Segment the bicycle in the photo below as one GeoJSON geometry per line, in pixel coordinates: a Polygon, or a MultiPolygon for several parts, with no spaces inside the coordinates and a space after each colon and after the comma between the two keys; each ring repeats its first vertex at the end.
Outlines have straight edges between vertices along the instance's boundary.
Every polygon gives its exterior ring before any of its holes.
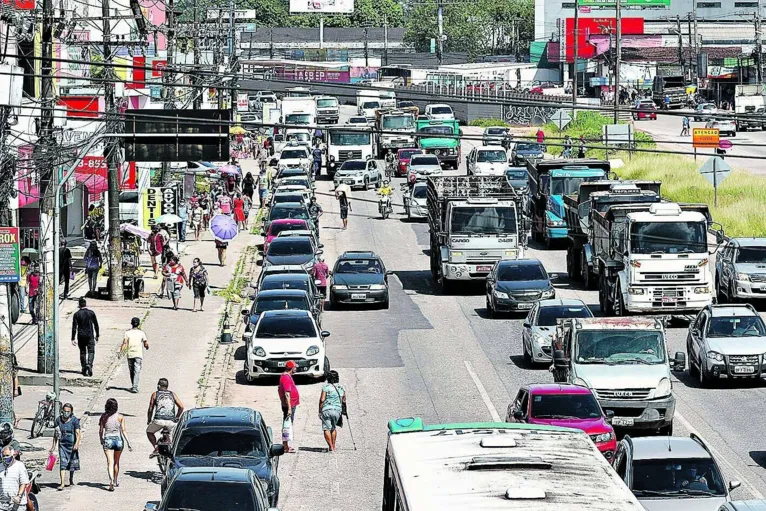
{"type": "Polygon", "coordinates": [[[40,436],[45,428],[53,428],[55,423],[56,395],[52,392],[48,392],[43,400],[38,401],[38,408],[33,420],[30,430],[30,438],[36,438],[40,436]]]}

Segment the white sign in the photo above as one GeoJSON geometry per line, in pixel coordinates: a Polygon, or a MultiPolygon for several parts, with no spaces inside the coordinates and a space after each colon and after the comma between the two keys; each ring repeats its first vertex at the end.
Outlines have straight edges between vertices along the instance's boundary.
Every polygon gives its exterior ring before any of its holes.
{"type": "MultiPolygon", "coordinates": [[[[221,18],[228,22],[230,10],[223,8],[219,9],[208,9],[207,14],[207,20],[216,20],[221,18]]],[[[233,16],[235,20],[248,20],[256,18],[256,11],[252,8],[247,10],[233,10],[233,16]]]]}
{"type": "Polygon", "coordinates": [[[605,145],[629,145],[633,143],[634,139],[633,126],[625,124],[615,124],[611,125],[603,125],[602,132],[603,140],[605,145]]]}
{"type": "Polygon", "coordinates": [[[17,107],[21,105],[23,88],[23,68],[8,64],[0,64],[0,106],[10,106],[17,107]]]}
{"type": "Polygon", "coordinates": [[[354,10],[354,0],[290,0],[290,13],[352,13],[354,10]]]}
{"type": "Polygon", "coordinates": [[[237,111],[248,111],[248,97],[247,93],[243,94],[239,93],[237,97],[237,111]]]}
{"type": "Polygon", "coordinates": [[[555,112],[551,118],[551,120],[555,123],[559,130],[563,130],[571,121],[571,117],[568,112],[563,109],[559,109],[559,110],[555,112]]]}
{"type": "Polygon", "coordinates": [[[700,167],[699,172],[714,186],[719,186],[730,174],[732,170],[730,166],[721,158],[716,156],[710,158],[700,167]]]}

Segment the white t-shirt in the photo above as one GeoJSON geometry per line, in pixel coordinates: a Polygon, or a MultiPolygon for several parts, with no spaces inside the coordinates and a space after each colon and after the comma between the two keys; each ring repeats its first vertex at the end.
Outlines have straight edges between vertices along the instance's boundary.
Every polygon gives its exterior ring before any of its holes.
{"type": "Polygon", "coordinates": [[[148,340],[144,332],[139,329],[130,329],[125,332],[124,338],[127,344],[127,358],[142,358],[143,352],[143,343],[148,340]]]}
{"type": "MultiPolygon", "coordinates": [[[[6,469],[0,466],[0,480],[2,488],[2,500],[7,502],[19,493],[19,486],[22,484],[29,484],[29,479],[27,470],[22,462],[16,460],[6,469]]],[[[20,508],[24,507],[27,501],[25,492],[20,502],[20,508]]]]}

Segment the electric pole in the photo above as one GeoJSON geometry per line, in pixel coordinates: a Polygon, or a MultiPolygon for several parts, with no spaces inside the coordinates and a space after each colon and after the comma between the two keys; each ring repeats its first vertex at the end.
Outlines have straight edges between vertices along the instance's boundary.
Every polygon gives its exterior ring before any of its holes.
{"type": "MultiPolygon", "coordinates": [[[[163,73],[163,81],[164,109],[174,109],[175,105],[173,85],[175,81],[175,74],[172,72],[174,64],[175,39],[176,35],[175,28],[176,23],[173,0],[167,0],[166,7],[166,12],[167,34],[166,39],[167,43],[166,56],[167,65],[163,73]]],[[[162,162],[160,184],[163,186],[167,184],[170,178],[170,173],[169,162],[162,162]]]]}
{"type": "Polygon", "coordinates": [[[234,1],[230,0],[229,9],[230,22],[229,39],[229,65],[230,69],[233,74],[232,78],[231,87],[229,93],[230,100],[231,120],[233,121],[237,119],[238,99],[238,81],[239,67],[236,47],[236,38],[234,30],[234,1]]]}
{"type": "Polygon", "coordinates": [[[443,65],[442,64],[443,58],[443,4],[442,0],[438,0],[437,15],[438,36],[437,45],[437,61],[439,66],[443,65]]]}
{"type": "Polygon", "coordinates": [[[364,26],[364,49],[365,67],[369,67],[369,63],[368,42],[368,28],[364,26]]]}
{"type": "Polygon", "coordinates": [[[193,55],[194,73],[193,77],[194,91],[193,109],[197,110],[201,109],[204,91],[200,86],[199,74],[200,58],[200,34],[198,10],[198,4],[197,0],[193,0],[193,30],[195,36],[193,42],[193,55]]]}
{"type": "Polygon", "coordinates": [[[619,96],[620,74],[621,46],[621,0],[616,0],[615,4],[616,14],[616,37],[615,48],[616,52],[615,59],[615,80],[614,103],[614,124],[617,124],[619,120],[619,96]]]}
{"type": "Polygon", "coordinates": [[[578,50],[579,28],[579,0],[575,0],[574,24],[573,47],[574,72],[573,75],[572,100],[575,106],[577,102],[578,82],[578,73],[577,69],[578,59],[578,50]]]}
{"type": "Polygon", "coordinates": [[[758,83],[759,87],[762,83],[762,39],[763,35],[762,32],[760,8],[760,0],[758,2],[758,8],[755,14],[755,53],[757,85],[758,83]]]}
{"type": "Polygon", "coordinates": [[[386,66],[388,65],[388,31],[387,16],[384,16],[384,54],[383,65],[386,66]]]}
{"type": "Polygon", "coordinates": [[[676,24],[676,29],[678,33],[678,59],[682,69],[682,76],[684,76],[684,80],[686,77],[686,70],[685,66],[684,57],[683,37],[681,29],[680,16],[677,15],[676,24]]]}

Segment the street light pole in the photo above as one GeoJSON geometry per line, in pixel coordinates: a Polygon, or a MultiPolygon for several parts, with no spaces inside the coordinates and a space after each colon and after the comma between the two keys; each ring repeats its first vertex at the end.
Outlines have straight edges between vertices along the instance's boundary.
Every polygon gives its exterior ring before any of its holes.
{"type": "Polygon", "coordinates": [[[578,80],[577,61],[578,63],[578,48],[579,26],[579,0],[575,0],[574,25],[573,43],[574,65],[572,96],[572,100],[575,106],[577,102],[578,80]]]}

